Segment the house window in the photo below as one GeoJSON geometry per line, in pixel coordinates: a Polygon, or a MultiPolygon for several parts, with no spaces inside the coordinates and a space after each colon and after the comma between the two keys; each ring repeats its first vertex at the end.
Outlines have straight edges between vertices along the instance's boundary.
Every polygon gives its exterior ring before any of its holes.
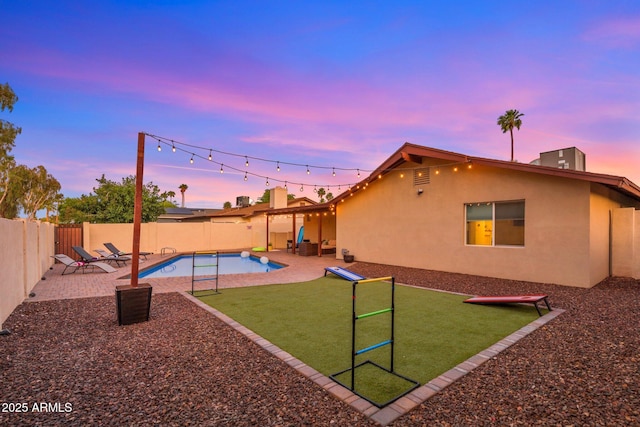
{"type": "Polygon", "coordinates": [[[524,201],[512,201],[510,202],[494,202],[472,203],[466,205],[466,244],[470,245],[491,246],[524,246],[524,236],[525,216],[524,201]]]}

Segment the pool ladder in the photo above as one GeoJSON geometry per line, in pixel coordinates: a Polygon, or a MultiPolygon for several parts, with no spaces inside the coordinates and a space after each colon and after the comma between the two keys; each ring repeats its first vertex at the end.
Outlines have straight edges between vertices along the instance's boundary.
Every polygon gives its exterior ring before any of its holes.
{"type": "MultiPolygon", "coordinates": [[[[192,287],[191,294],[194,295],[195,291],[195,283],[203,281],[215,281],[215,288],[207,289],[203,291],[210,291],[214,294],[219,294],[218,288],[219,266],[219,253],[216,251],[197,251],[192,253],[192,287]],[[215,266],[215,276],[200,277],[196,278],[196,270],[199,268],[210,268],[215,266]],[[215,259],[215,263],[196,264],[196,260],[202,258],[195,255],[210,255],[212,259],[215,259]]],[[[201,294],[198,296],[206,296],[201,294]]]]}

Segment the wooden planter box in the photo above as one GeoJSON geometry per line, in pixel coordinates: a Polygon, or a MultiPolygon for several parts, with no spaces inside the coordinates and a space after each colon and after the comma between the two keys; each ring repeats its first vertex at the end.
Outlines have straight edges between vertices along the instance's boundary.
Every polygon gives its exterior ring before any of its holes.
{"type": "Polygon", "coordinates": [[[148,321],[149,317],[152,291],[151,285],[147,284],[139,284],[136,288],[129,285],[116,286],[116,298],[118,322],[119,325],[125,325],[148,321]]]}

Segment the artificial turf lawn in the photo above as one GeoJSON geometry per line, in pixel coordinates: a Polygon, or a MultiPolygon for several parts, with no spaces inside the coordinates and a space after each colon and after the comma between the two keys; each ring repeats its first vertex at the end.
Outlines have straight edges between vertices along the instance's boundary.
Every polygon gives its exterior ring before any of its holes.
{"type": "MultiPolygon", "coordinates": [[[[222,312],[318,371],[328,376],[351,367],[352,295],[352,283],[333,276],[302,283],[222,289],[220,294],[200,297],[204,302],[222,312]]],[[[538,315],[533,306],[514,305],[506,306],[482,306],[462,303],[466,296],[395,285],[395,372],[424,384],[536,319],[538,315]]],[[[356,369],[356,390],[374,402],[386,402],[412,385],[370,365],[356,369]]],[[[356,350],[389,340],[391,332],[391,313],[385,313],[356,321],[356,350]]],[[[356,311],[358,315],[391,307],[391,286],[389,282],[363,283],[357,286],[356,311]]],[[[355,364],[369,359],[387,368],[390,362],[390,346],[386,345],[358,356],[355,364]]],[[[342,384],[351,385],[351,372],[338,376],[342,384]]]]}

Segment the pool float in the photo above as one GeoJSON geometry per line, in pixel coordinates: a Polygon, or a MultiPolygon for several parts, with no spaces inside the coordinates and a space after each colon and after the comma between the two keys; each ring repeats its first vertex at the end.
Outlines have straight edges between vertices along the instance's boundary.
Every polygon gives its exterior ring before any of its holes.
{"type": "Polygon", "coordinates": [[[266,250],[266,248],[264,247],[256,247],[252,248],[252,251],[257,252],[265,252],[266,250]]]}

